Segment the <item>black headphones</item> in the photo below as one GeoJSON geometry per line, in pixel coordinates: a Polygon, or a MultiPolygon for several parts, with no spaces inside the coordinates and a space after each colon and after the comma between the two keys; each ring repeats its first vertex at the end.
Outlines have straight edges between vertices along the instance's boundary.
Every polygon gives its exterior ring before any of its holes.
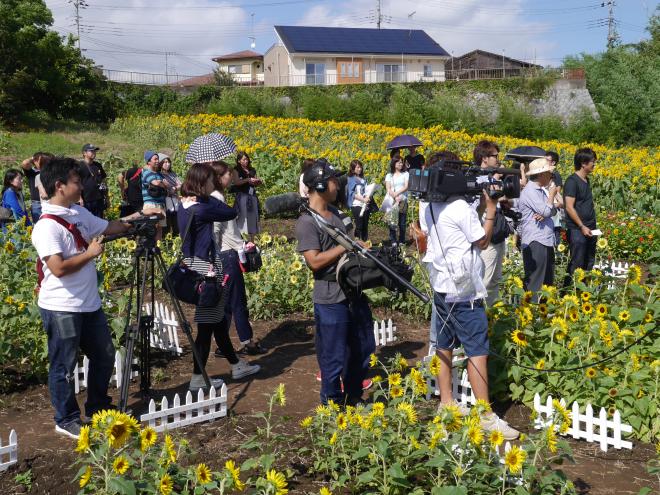
{"type": "Polygon", "coordinates": [[[327,162],[318,161],[312,166],[315,170],[313,171],[318,175],[309,182],[308,186],[317,192],[322,193],[326,191],[328,187],[328,181],[334,176],[334,172],[331,167],[327,162]]]}

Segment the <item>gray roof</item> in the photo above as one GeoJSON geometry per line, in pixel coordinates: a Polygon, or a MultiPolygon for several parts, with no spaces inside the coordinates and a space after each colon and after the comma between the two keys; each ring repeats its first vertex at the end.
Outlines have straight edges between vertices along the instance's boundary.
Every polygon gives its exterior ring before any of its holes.
{"type": "Polygon", "coordinates": [[[390,55],[448,56],[450,55],[423,30],[350,28],[291,26],[275,26],[275,30],[287,49],[289,53],[305,52],[310,53],[336,53],[390,55]]]}

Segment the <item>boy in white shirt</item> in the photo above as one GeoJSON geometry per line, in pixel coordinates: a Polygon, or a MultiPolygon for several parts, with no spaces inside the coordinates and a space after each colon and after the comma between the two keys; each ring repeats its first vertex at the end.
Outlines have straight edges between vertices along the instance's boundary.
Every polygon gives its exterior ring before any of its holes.
{"type": "MultiPolygon", "coordinates": [[[[487,361],[489,352],[488,325],[484,304],[487,291],[482,279],[484,266],[479,253],[488,246],[492,233],[497,201],[484,193],[482,199],[486,205],[485,221],[483,228],[476,213],[463,196],[452,196],[444,203],[431,203],[426,210],[425,217],[428,228],[428,249],[434,254],[430,269],[438,321],[436,325],[436,352],[442,363],[438,377],[442,405],[453,404],[451,377],[452,349],[462,344],[468,359],[467,367],[470,384],[476,398],[489,402],[487,361]]],[[[518,432],[490,411],[481,416],[481,425],[486,431],[499,430],[508,441],[519,437],[518,432]]]]}
{"type": "Polygon", "coordinates": [[[115,351],[97,287],[97,274],[94,261],[103,251],[101,234],[115,234],[127,231],[130,227],[120,221],[108,221],[93,215],[86,209],[78,205],[82,189],[77,162],[70,158],[57,157],[44,166],[41,172],[41,181],[49,200],[43,203],[42,217],[32,231],[32,242],[44,267],[38,302],[45,330],[48,336],[49,374],[49,390],[55,413],[56,432],[74,438],[78,437],[81,425],[80,410],[74,392],[74,369],[78,362],[78,348],[81,348],[90,361],[85,410],[88,417],[101,410],[111,407],[111,400],[107,393],[108,384],[113,370],[115,351]]]}

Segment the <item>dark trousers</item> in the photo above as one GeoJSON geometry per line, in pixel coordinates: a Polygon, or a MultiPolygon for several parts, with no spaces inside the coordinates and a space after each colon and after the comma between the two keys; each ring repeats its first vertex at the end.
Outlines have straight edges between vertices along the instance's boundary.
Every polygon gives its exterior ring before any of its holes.
{"type": "Polygon", "coordinates": [[[42,213],[42,209],[41,202],[39,201],[33,201],[32,200],[31,205],[32,223],[35,224],[39,219],[42,213]]]}
{"type": "Polygon", "coordinates": [[[78,348],[89,358],[89,372],[87,380],[87,400],[85,404],[85,413],[89,417],[101,410],[106,409],[112,404],[107,392],[114,365],[114,356],[115,352],[105,315],[101,309],[93,312],[78,313],[40,309],[43,325],[48,337],[48,348],[49,368],[48,384],[52,404],[55,410],[54,420],[60,427],[80,420],[80,410],[75,396],[74,383],[74,370],[78,363],[78,348]]]}
{"type": "Polygon", "coordinates": [[[174,236],[178,236],[179,232],[177,218],[177,211],[166,211],[166,219],[167,225],[164,230],[164,235],[170,233],[174,236]]]}
{"type": "Polygon", "coordinates": [[[389,236],[392,243],[406,243],[406,232],[407,212],[404,210],[403,212],[399,212],[398,217],[398,241],[397,238],[397,227],[389,225],[389,236]]]}
{"type": "MultiPolygon", "coordinates": [[[[224,326],[223,322],[217,323],[198,323],[198,329],[195,343],[203,365],[205,367],[210,353],[211,341],[214,336],[217,343],[223,354],[228,360],[230,364],[235,364],[239,361],[236,355],[228,333],[228,327],[224,326]]],[[[201,369],[193,358],[193,374],[201,374],[201,369]]]]}
{"type": "Polygon", "coordinates": [[[354,221],[354,237],[361,240],[366,241],[368,238],[368,224],[369,220],[370,212],[368,207],[366,208],[363,216],[360,216],[360,213],[363,207],[351,207],[352,212],[354,221]]]}
{"type": "Polygon", "coordinates": [[[320,397],[323,404],[330,400],[343,405],[346,401],[355,402],[362,397],[362,382],[365,378],[369,367],[369,357],[375,350],[375,344],[371,311],[365,298],[361,298],[350,306],[348,301],[334,304],[314,304],[314,310],[316,326],[316,351],[322,379],[320,397]],[[342,393],[341,384],[343,379],[344,390],[342,393]]]}
{"type": "MultiPolygon", "coordinates": [[[[244,277],[239,265],[238,254],[235,250],[228,250],[220,253],[224,274],[229,276],[225,288],[225,303],[224,312],[225,318],[221,324],[226,328],[226,332],[228,332],[233,318],[240,341],[245,342],[251,340],[253,336],[253,330],[249,321],[249,315],[244,277]]],[[[216,342],[220,345],[216,338],[216,342]]]]}
{"type": "Polygon", "coordinates": [[[524,269],[524,279],[523,281],[525,290],[530,291],[535,294],[540,290],[543,284],[548,285],[553,285],[554,281],[554,247],[550,246],[546,246],[534,240],[522,250],[524,269]]]}
{"type": "Polygon", "coordinates": [[[104,218],[105,202],[102,198],[101,200],[97,200],[85,202],[84,207],[91,213],[95,216],[100,218],[104,218]]]}
{"type": "Polygon", "coordinates": [[[586,271],[590,271],[594,267],[596,250],[597,236],[587,237],[578,229],[567,229],[570,254],[570,260],[565,280],[564,281],[564,286],[569,286],[572,282],[572,276],[576,269],[580,268],[586,271]]]}

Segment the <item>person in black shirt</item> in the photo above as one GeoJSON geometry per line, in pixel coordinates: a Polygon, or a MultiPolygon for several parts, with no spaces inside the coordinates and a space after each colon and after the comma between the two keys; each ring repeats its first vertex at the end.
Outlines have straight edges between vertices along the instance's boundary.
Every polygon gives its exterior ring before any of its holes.
{"type": "Polygon", "coordinates": [[[566,225],[571,257],[565,281],[564,286],[570,285],[574,271],[578,268],[585,270],[592,270],[595,261],[596,245],[597,238],[592,233],[597,227],[593,198],[588,177],[593,171],[597,157],[595,152],[589,148],[582,148],[577,150],[574,159],[575,173],[566,179],[564,186],[564,202],[566,214],[566,225]]]}
{"type": "Polygon", "coordinates": [[[97,217],[102,218],[107,205],[108,197],[108,189],[105,181],[107,176],[101,164],[95,160],[97,151],[101,149],[91,144],[85,144],[82,148],[83,159],[80,163],[79,168],[79,173],[81,181],[82,191],[80,204],[97,217]]]}
{"type": "Polygon", "coordinates": [[[123,217],[142,210],[143,204],[141,179],[142,171],[142,167],[134,166],[121,173],[118,177],[118,182],[122,197],[122,202],[120,214],[123,217]]]}
{"type": "Polygon", "coordinates": [[[42,195],[39,189],[38,183],[41,182],[36,180],[40,173],[41,168],[54,157],[51,153],[41,152],[37,152],[30,158],[24,160],[21,165],[23,170],[24,175],[28,178],[31,206],[31,214],[33,224],[36,223],[41,215],[41,201],[43,195],[46,200],[45,190],[42,195]]]}
{"type": "Polygon", "coordinates": [[[409,169],[422,169],[425,163],[425,157],[421,154],[417,153],[417,146],[412,146],[408,148],[409,153],[405,157],[404,162],[408,170],[409,169]]]}

